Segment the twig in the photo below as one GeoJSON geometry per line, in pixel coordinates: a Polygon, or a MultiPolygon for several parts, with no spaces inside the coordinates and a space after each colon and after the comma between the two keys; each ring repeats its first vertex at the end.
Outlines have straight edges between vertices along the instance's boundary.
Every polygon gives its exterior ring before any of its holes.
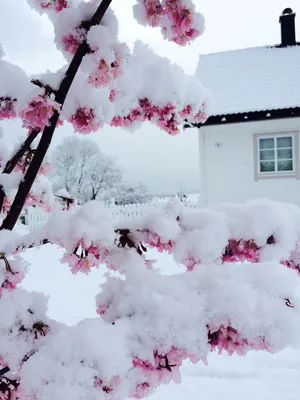
{"type": "Polygon", "coordinates": [[[32,79],[34,80],[31,80],[31,83],[45,90],[45,95],[51,95],[52,93],[55,94],[56,92],[55,90],[51,88],[51,86],[47,84],[43,84],[40,80],[36,79],[32,79]]]}
{"type": "MultiPolygon", "coordinates": [[[[51,142],[59,118],[59,114],[56,110],[50,120],[50,125],[45,127],[40,141],[33,158],[21,183],[12,205],[0,228],[0,230],[4,229],[9,230],[13,229],[19,217],[27,196],[37,175],[51,142]]],[[[62,107],[77,72],[84,56],[88,53],[89,47],[86,41],[84,41],[79,46],[73,58],[56,94],[55,99],[62,107]]],[[[90,19],[89,27],[99,24],[112,1],[113,0],[102,0],[91,20],[90,19]]]]}

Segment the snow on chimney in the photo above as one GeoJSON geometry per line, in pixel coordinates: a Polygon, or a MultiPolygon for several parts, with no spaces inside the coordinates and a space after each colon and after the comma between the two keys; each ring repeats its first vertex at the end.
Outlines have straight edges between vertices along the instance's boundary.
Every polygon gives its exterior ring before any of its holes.
{"type": "Polygon", "coordinates": [[[281,45],[284,46],[292,46],[296,44],[296,40],[295,21],[295,17],[296,15],[291,8],[285,8],[280,17],[279,21],[281,25],[281,45]]]}

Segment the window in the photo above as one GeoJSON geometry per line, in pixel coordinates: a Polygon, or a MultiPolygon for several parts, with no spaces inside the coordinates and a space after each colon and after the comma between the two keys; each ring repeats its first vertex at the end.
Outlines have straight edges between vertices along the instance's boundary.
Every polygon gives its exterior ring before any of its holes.
{"type": "Polygon", "coordinates": [[[275,176],[296,176],[297,162],[295,155],[296,155],[296,137],[294,133],[289,134],[280,134],[272,136],[270,135],[256,135],[256,143],[257,165],[256,172],[257,178],[275,176]]]}

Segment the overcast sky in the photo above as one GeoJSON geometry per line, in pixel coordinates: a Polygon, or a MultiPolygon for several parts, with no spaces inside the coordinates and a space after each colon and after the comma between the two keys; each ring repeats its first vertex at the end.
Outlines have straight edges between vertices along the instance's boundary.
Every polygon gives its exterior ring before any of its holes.
{"type": "MultiPolygon", "coordinates": [[[[288,6],[298,13],[296,20],[298,41],[300,38],[300,0],[193,0],[197,7],[206,17],[206,33],[191,45],[184,48],[163,40],[158,30],[142,27],[132,18],[132,6],[136,0],[112,0],[113,7],[119,19],[120,29],[120,38],[132,46],[135,40],[139,39],[151,45],[157,53],[167,57],[180,65],[189,73],[194,73],[200,54],[241,48],[275,44],[280,42],[279,14],[288,6]]],[[[126,172],[126,177],[131,180],[143,180],[153,192],[175,192],[181,188],[188,190],[197,190],[198,182],[198,143],[196,130],[188,130],[178,137],[171,137],[151,125],[145,125],[141,130],[133,134],[121,130],[106,128],[89,137],[96,140],[103,151],[115,157],[126,172]]],[[[41,17],[29,8],[25,0],[0,0],[0,39],[6,54],[6,59],[19,65],[29,73],[39,73],[47,69],[56,70],[65,62],[56,48],[53,41],[53,27],[46,17],[41,17]]],[[[56,133],[54,144],[59,143],[64,136],[73,132],[70,126],[66,126],[56,133]]],[[[11,127],[15,134],[19,130],[14,123],[11,127]]]]}

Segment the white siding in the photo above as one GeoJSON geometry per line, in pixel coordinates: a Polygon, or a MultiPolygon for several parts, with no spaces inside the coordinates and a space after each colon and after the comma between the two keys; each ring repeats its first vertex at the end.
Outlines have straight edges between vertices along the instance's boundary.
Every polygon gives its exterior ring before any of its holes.
{"type": "MultiPolygon", "coordinates": [[[[200,145],[204,142],[204,149],[200,149],[200,153],[204,158],[205,172],[204,181],[202,177],[200,192],[206,191],[203,197],[206,201],[200,205],[210,205],[228,202],[243,202],[251,199],[265,197],[279,201],[290,202],[300,206],[300,180],[293,178],[278,178],[264,179],[256,181],[254,171],[254,154],[253,135],[259,133],[266,133],[292,130],[296,130],[300,131],[300,118],[230,124],[202,127],[199,132],[200,138],[200,145]]],[[[300,157],[299,148],[297,157],[300,157]]],[[[203,170],[203,163],[200,169],[203,170]]]]}

